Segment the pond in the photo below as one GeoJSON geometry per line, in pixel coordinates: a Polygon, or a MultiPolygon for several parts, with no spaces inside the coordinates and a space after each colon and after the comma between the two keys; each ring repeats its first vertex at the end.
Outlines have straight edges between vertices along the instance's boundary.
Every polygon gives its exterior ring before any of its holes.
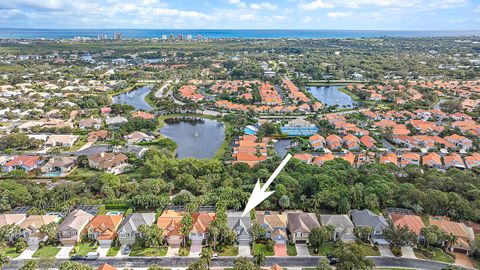
{"type": "Polygon", "coordinates": [[[133,106],[136,110],[140,110],[149,111],[153,109],[145,100],[145,98],[148,94],[153,88],[153,86],[149,85],[147,85],[125,93],[119,95],[113,96],[113,104],[125,104],[133,106]]]}
{"type": "Polygon", "coordinates": [[[350,108],[354,107],[354,100],[348,95],[337,89],[342,86],[313,86],[306,89],[318,100],[324,104],[331,106],[338,105],[339,108],[350,108]]]}
{"type": "Polygon", "coordinates": [[[224,124],[218,121],[202,118],[197,118],[185,117],[183,118],[170,118],[164,120],[165,125],[160,130],[160,134],[172,139],[177,143],[178,147],[176,153],[178,158],[212,158],[224,141],[225,133],[225,128],[224,124]]]}

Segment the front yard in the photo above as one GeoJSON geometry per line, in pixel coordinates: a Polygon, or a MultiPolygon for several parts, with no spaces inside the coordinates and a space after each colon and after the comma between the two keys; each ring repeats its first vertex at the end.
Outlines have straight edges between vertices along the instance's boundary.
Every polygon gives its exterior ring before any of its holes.
{"type": "Polygon", "coordinates": [[[229,246],[218,247],[216,248],[220,251],[216,252],[214,250],[214,253],[218,253],[219,256],[237,256],[238,254],[238,246],[233,245],[229,246]]]}
{"type": "Polygon", "coordinates": [[[120,246],[111,246],[107,253],[107,257],[112,257],[116,256],[120,249],[120,246]]]}
{"type": "Polygon", "coordinates": [[[315,249],[310,246],[308,247],[310,255],[315,256],[325,256],[329,254],[332,254],[335,249],[336,248],[335,243],[326,243],[319,247],[318,253],[315,253],[315,249]]]}
{"type": "Polygon", "coordinates": [[[376,249],[372,246],[368,244],[361,244],[360,246],[364,252],[366,256],[380,256],[380,252],[379,252],[378,248],[376,249]]]}
{"type": "Polygon", "coordinates": [[[262,252],[265,256],[272,256],[274,255],[274,251],[273,250],[271,251],[267,250],[267,244],[263,243],[254,243],[254,248],[252,250],[252,255],[256,253],[262,252]]]}
{"type": "Polygon", "coordinates": [[[52,258],[56,256],[60,250],[60,248],[52,246],[46,246],[39,248],[33,255],[32,257],[35,258],[52,258]]]}
{"type": "Polygon", "coordinates": [[[13,258],[13,259],[18,257],[21,254],[16,252],[16,248],[14,247],[6,247],[4,248],[0,248],[0,254],[4,254],[2,255],[7,256],[13,258]]]}
{"type": "Polygon", "coordinates": [[[139,245],[134,245],[131,250],[129,256],[134,257],[144,257],[142,256],[148,257],[165,256],[167,251],[167,247],[161,247],[156,249],[154,248],[149,248],[143,247],[139,245]]]}
{"type": "Polygon", "coordinates": [[[417,249],[414,249],[415,256],[420,259],[432,260],[441,262],[450,263],[454,263],[455,259],[440,248],[436,247],[433,247],[429,249],[434,253],[433,257],[430,257],[421,250],[417,249]]]}
{"type": "Polygon", "coordinates": [[[82,242],[75,247],[74,248],[71,253],[72,257],[74,255],[85,256],[90,252],[95,252],[97,249],[96,243],[93,241],[85,241],[83,242],[82,242]]]}
{"type": "Polygon", "coordinates": [[[290,256],[297,256],[297,252],[296,247],[294,244],[290,244],[290,242],[287,246],[287,255],[290,256]]]}

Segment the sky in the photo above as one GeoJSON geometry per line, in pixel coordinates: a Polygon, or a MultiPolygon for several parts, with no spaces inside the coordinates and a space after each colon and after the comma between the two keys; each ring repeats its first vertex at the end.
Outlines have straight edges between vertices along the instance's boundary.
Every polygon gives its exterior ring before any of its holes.
{"type": "Polygon", "coordinates": [[[480,0],[276,0],[207,0],[203,1],[197,0],[0,0],[0,28],[8,28],[77,29],[81,28],[98,29],[246,29],[299,29],[340,30],[480,30],[480,0]]]}

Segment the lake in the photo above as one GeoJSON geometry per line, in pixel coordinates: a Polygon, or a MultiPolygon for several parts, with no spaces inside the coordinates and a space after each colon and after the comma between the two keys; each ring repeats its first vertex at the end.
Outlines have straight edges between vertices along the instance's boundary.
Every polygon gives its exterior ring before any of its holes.
{"type": "Polygon", "coordinates": [[[225,137],[225,127],[223,123],[218,121],[202,118],[192,118],[187,117],[183,118],[170,118],[164,120],[165,126],[159,130],[161,134],[175,141],[178,145],[176,152],[178,158],[212,158],[224,141],[225,137]]]}
{"type": "Polygon", "coordinates": [[[318,100],[324,104],[331,106],[337,105],[341,108],[350,108],[354,107],[355,101],[348,95],[338,90],[339,86],[313,86],[306,89],[318,100]]]}
{"type": "Polygon", "coordinates": [[[140,110],[149,111],[153,109],[145,100],[145,98],[148,94],[153,88],[153,86],[149,85],[147,85],[125,93],[119,95],[113,96],[113,104],[125,104],[133,106],[136,110],[140,110]]]}

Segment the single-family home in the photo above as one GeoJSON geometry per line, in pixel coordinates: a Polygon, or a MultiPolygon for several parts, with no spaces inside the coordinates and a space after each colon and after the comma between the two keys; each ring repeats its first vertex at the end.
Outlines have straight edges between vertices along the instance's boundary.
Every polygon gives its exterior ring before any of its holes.
{"type": "Polygon", "coordinates": [[[58,237],[60,241],[61,241],[63,245],[74,245],[81,240],[81,238],[85,232],[86,227],[93,218],[94,216],[80,209],[78,209],[71,212],[64,220],[60,225],[57,230],[58,237]]]}
{"type": "Polygon", "coordinates": [[[141,232],[140,234],[139,228],[143,225],[147,226],[151,226],[155,222],[156,214],[154,213],[132,213],[126,217],[120,226],[118,230],[118,239],[121,245],[132,245],[136,243],[137,237],[141,237],[141,232]]]}
{"type": "Polygon", "coordinates": [[[335,157],[332,153],[328,153],[320,156],[316,156],[313,161],[313,164],[320,166],[322,166],[325,162],[330,161],[335,159],[335,157]]]}
{"type": "Polygon", "coordinates": [[[429,225],[435,225],[441,230],[445,232],[446,234],[455,236],[457,239],[454,243],[446,242],[441,244],[445,245],[453,252],[457,252],[465,254],[470,254],[473,250],[471,243],[475,240],[475,236],[474,232],[472,228],[467,226],[463,223],[453,222],[444,217],[429,217],[429,225]]]}
{"type": "Polygon", "coordinates": [[[227,212],[227,222],[230,229],[234,231],[237,235],[237,240],[240,246],[249,246],[252,239],[252,229],[251,220],[249,215],[242,217],[242,212],[227,212]]]}
{"type": "Polygon", "coordinates": [[[126,139],[128,143],[133,144],[143,142],[149,142],[151,141],[156,137],[152,136],[151,136],[139,131],[135,131],[130,134],[125,136],[125,140],[126,139]]]}
{"type": "Polygon", "coordinates": [[[155,118],[155,115],[147,112],[141,111],[136,111],[131,113],[133,119],[134,118],[141,118],[147,120],[151,120],[155,118]]]}
{"type": "Polygon", "coordinates": [[[87,119],[84,119],[79,121],[79,128],[80,130],[93,129],[100,129],[102,126],[102,119],[98,118],[91,118],[87,119]]]}
{"type": "Polygon", "coordinates": [[[215,213],[205,212],[197,212],[192,214],[192,216],[193,224],[192,229],[189,235],[189,238],[192,242],[201,243],[208,238],[208,228],[211,222],[215,220],[216,215],[215,213]]]}
{"type": "Polygon", "coordinates": [[[425,227],[425,225],[423,221],[420,216],[408,214],[390,213],[390,217],[395,227],[407,227],[410,231],[414,232],[419,237],[421,233],[421,229],[425,227]]]}
{"type": "Polygon", "coordinates": [[[333,237],[334,242],[338,239],[344,242],[350,242],[356,239],[354,232],[354,225],[350,219],[348,215],[340,215],[320,214],[320,221],[322,226],[326,226],[330,225],[336,228],[333,237]]]}
{"type": "Polygon", "coordinates": [[[128,162],[128,158],[125,154],[119,153],[119,154],[108,152],[101,152],[103,153],[89,155],[87,156],[90,167],[100,170],[104,170],[114,174],[118,174],[122,172],[128,165],[127,160],[128,162]]]}
{"type": "Polygon", "coordinates": [[[342,146],[342,138],[334,134],[330,135],[326,138],[326,143],[327,147],[331,150],[336,150],[341,148],[342,146]]]}
{"type": "Polygon", "coordinates": [[[23,170],[28,172],[36,169],[40,166],[42,162],[42,158],[39,156],[18,156],[13,159],[5,163],[2,167],[2,171],[5,172],[10,172],[10,171],[18,169],[19,170],[23,170]]]}
{"type": "Polygon", "coordinates": [[[422,165],[426,167],[430,167],[438,169],[441,169],[443,165],[441,160],[441,156],[434,152],[432,152],[422,157],[422,165]]]}
{"type": "Polygon", "coordinates": [[[312,163],[313,155],[306,153],[297,153],[293,155],[293,158],[300,160],[307,163],[308,164],[312,163]]]}
{"type": "Polygon", "coordinates": [[[72,170],[76,166],[77,162],[77,157],[69,156],[58,156],[54,157],[51,157],[40,169],[42,173],[53,173],[60,172],[58,173],[63,174],[67,173],[72,170]]]}
{"type": "Polygon", "coordinates": [[[87,136],[87,141],[89,142],[104,141],[108,138],[108,134],[109,135],[107,130],[100,130],[96,131],[91,131],[87,136]]]}
{"type": "Polygon", "coordinates": [[[57,147],[55,146],[64,147],[69,147],[67,148],[73,147],[73,146],[78,139],[80,137],[76,135],[50,135],[46,142],[45,141],[45,146],[50,147],[57,147]]]}
{"type": "Polygon", "coordinates": [[[347,134],[349,135],[344,136],[342,140],[345,147],[350,150],[354,150],[359,148],[360,146],[360,140],[355,136],[351,134],[347,134]]]}
{"type": "Polygon", "coordinates": [[[321,226],[316,214],[312,213],[296,212],[288,212],[287,215],[287,228],[290,235],[291,241],[296,244],[309,244],[309,236],[312,229],[317,228],[321,226]]]}
{"type": "Polygon", "coordinates": [[[163,236],[166,240],[169,246],[179,247],[182,241],[183,241],[182,237],[183,237],[180,231],[181,226],[181,221],[185,213],[183,212],[172,210],[164,210],[160,216],[157,220],[157,226],[163,230],[163,236]]]}
{"type": "Polygon", "coordinates": [[[420,165],[420,162],[421,158],[419,154],[411,152],[405,152],[404,154],[403,152],[400,161],[400,165],[401,167],[405,167],[409,165],[420,165]]]}
{"type": "Polygon", "coordinates": [[[114,117],[109,117],[105,119],[106,124],[110,127],[116,127],[128,122],[128,119],[124,117],[118,116],[114,117]]]}
{"type": "Polygon", "coordinates": [[[256,220],[257,224],[264,228],[266,233],[265,236],[266,239],[272,239],[275,243],[282,244],[286,244],[288,239],[287,230],[287,215],[283,213],[274,212],[266,211],[256,211],[256,220]]]}
{"type": "Polygon", "coordinates": [[[58,217],[54,215],[30,215],[20,223],[21,235],[26,239],[29,244],[38,244],[38,242],[43,241],[47,239],[47,235],[41,233],[40,228],[45,225],[58,221],[58,217]]]}
{"type": "Polygon", "coordinates": [[[323,149],[325,146],[325,138],[318,134],[315,134],[309,138],[309,142],[312,148],[315,150],[323,149]]]}
{"type": "Polygon", "coordinates": [[[385,153],[385,154],[381,156],[379,162],[383,164],[393,164],[397,166],[398,166],[398,157],[396,153],[394,152],[388,152],[390,153],[385,153]]]}
{"type": "Polygon", "coordinates": [[[96,215],[91,221],[88,225],[86,231],[89,238],[97,240],[101,246],[110,246],[117,235],[117,231],[123,219],[123,215],[96,215]]]}
{"type": "Polygon", "coordinates": [[[480,166],[480,154],[478,153],[474,153],[469,156],[466,156],[465,159],[465,165],[470,169],[474,167],[480,166]]]}
{"type": "Polygon", "coordinates": [[[465,164],[462,159],[462,158],[459,154],[455,153],[452,153],[444,157],[444,165],[445,169],[454,168],[460,169],[464,169],[466,168],[465,164]]]}
{"type": "Polygon", "coordinates": [[[11,224],[20,225],[26,218],[26,214],[0,214],[0,228],[7,225],[13,225],[11,224]]]}
{"type": "Polygon", "coordinates": [[[98,270],[116,270],[118,269],[113,266],[109,264],[105,263],[103,264],[99,267],[95,269],[98,270]]]}
{"type": "Polygon", "coordinates": [[[462,150],[467,151],[473,146],[473,141],[463,136],[456,134],[452,134],[452,135],[444,137],[445,140],[453,144],[457,148],[462,150]]]}
{"type": "Polygon", "coordinates": [[[373,229],[371,237],[372,241],[376,242],[380,244],[385,244],[385,241],[383,237],[383,230],[388,227],[388,223],[385,218],[381,215],[377,215],[367,209],[361,210],[354,209],[351,213],[353,223],[357,227],[369,227],[373,229]]]}

